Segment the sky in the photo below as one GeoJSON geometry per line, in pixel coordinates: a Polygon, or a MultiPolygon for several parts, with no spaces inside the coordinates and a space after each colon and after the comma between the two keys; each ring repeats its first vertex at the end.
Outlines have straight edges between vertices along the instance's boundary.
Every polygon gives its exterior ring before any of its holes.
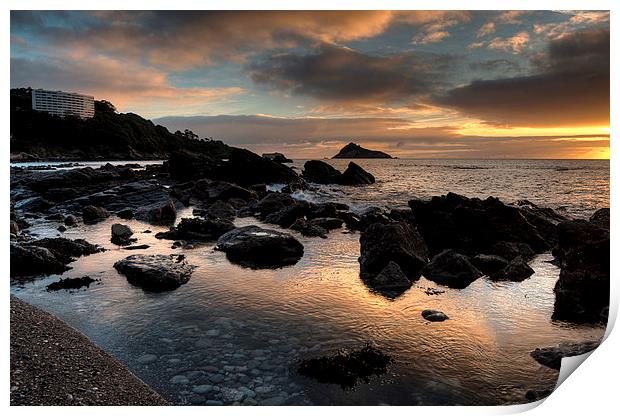
{"type": "Polygon", "coordinates": [[[190,128],[197,134],[261,153],[279,151],[290,157],[307,158],[330,157],[349,141],[405,158],[609,158],[609,112],[610,64],[609,11],[325,11],[11,11],[11,87],[32,87],[85,93],[112,102],[120,112],[133,112],[173,130],[190,128]]]}

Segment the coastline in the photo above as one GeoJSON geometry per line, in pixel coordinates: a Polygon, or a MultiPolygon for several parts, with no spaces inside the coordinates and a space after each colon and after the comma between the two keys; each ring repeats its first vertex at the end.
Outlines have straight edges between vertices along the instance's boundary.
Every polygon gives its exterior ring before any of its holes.
{"type": "Polygon", "coordinates": [[[66,324],[54,316],[35,307],[11,295],[10,302],[10,342],[11,382],[10,405],[142,405],[146,406],[165,405],[170,404],[111,356],[96,346],[84,335],[66,324]]]}

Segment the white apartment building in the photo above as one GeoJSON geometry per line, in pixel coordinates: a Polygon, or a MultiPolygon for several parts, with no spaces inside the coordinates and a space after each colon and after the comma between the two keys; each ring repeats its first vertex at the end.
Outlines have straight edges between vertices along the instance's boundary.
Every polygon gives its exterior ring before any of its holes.
{"type": "Polygon", "coordinates": [[[77,116],[84,119],[94,117],[94,97],[75,93],[60,91],[54,91],[39,89],[34,89],[32,92],[32,110],[45,112],[62,117],[69,115],[77,116]]]}

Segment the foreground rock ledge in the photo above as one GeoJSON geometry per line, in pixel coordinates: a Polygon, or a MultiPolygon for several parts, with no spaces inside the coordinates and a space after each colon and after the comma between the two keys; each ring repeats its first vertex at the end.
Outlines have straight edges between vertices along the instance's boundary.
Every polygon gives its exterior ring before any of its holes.
{"type": "Polygon", "coordinates": [[[152,255],[136,254],[119,261],[114,264],[115,269],[126,276],[129,283],[141,287],[147,291],[159,292],[173,290],[188,282],[196,266],[190,265],[186,262],[184,255],[152,255]]]}
{"type": "Polygon", "coordinates": [[[10,306],[10,378],[11,384],[10,405],[123,405],[127,406],[144,405],[168,405],[164,399],[105,352],[98,348],[85,336],[51,315],[16,298],[11,295],[10,306]]]}

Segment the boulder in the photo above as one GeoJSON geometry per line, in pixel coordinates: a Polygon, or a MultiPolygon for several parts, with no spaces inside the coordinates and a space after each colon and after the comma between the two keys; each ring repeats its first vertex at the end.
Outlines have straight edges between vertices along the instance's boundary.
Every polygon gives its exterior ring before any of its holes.
{"type": "Polygon", "coordinates": [[[297,220],[304,217],[308,210],[309,204],[304,201],[295,201],[291,204],[277,211],[267,215],[264,220],[268,223],[273,224],[279,225],[284,228],[288,228],[292,226],[297,220]]]}
{"type": "Polygon", "coordinates": [[[16,221],[10,221],[10,234],[17,235],[19,234],[19,227],[16,221]]]}
{"type": "Polygon", "coordinates": [[[553,319],[563,320],[580,323],[585,322],[589,323],[606,322],[608,313],[610,290],[610,235],[607,229],[601,228],[588,221],[580,220],[566,221],[558,225],[558,231],[559,241],[553,253],[561,269],[560,275],[554,290],[556,296],[554,308],[553,319]]]}
{"type": "Polygon", "coordinates": [[[340,183],[344,185],[363,185],[375,183],[375,179],[373,175],[366,171],[361,167],[354,162],[350,162],[346,170],[344,171],[340,180],[340,183]]]}
{"type": "Polygon", "coordinates": [[[316,237],[327,238],[328,231],[320,226],[310,224],[308,221],[302,218],[298,218],[290,227],[290,229],[300,232],[303,236],[310,237],[316,237]]]}
{"type": "Polygon", "coordinates": [[[608,230],[610,229],[610,208],[601,208],[592,215],[589,220],[592,224],[598,227],[608,230]]]}
{"type": "Polygon", "coordinates": [[[404,274],[400,267],[397,263],[391,261],[376,275],[368,278],[364,281],[371,289],[389,298],[395,297],[410,288],[412,284],[408,277],[404,274]]]}
{"type": "Polygon", "coordinates": [[[320,217],[318,218],[314,218],[309,221],[310,225],[318,226],[324,229],[329,230],[340,229],[344,222],[341,218],[327,217],[320,217]]]}
{"type": "Polygon", "coordinates": [[[431,253],[435,254],[447,249],[453,249],[461,253],[473,256],[480,253],[497,254],[508,259],[504,254],[491,251],[492,246],[502,241],[528,244],[537,253],[547,250],[550,246],[550,242],[545,240],[534,226],[528,222],[519,208],[506,205],[496,198],[490,197],[484,200],[476,198],[468,198],[452,193],[446,195],[432,198],[428,201],[420,200],[409,200],[409,205],[413,212],[418,229],[427,243],[431,253]]]}
{"type": "Polygon", "coordinates": [[[475,280],[482,276],[482,272],[472,265],[469,258],[452,250],[446,250],[433,257],[431,261],[427,264],[422,273],[428,279],[437,283],[453,288],[461,289],[466,287],[475,280]]]}
{"type": "Polygon", "coordinates": [[[218,239],[216,249],[224,251],[231,262],[253,268],[276,268],[297,263],[304,253],[304,247],[299,241],[289,234],[253,226],[246,226],[227,232],[218,239]]]}
{"type": "Polygon", "coordinates": [[[321,357],[306,359],[299,362],[297,369],[299,374],[316,380],[321,383],[328,383],[337,384],[344,388],[351,388],[360,382],[368,383],[372,376],[383,374],[387,372],[387,366],[394,360],[379,350],[369,345],[367,345],[361,349],[351,350],[342,349],[331,355],[321,357]]]}
{"type": "Polygon", "coordinates": [[[176,206],[173,200],[166,200],[168,201],[153,204],[139,208],[134,217],[139,220],[145,221],[151,224],[169,224],[174,223],[176,216],[176,206]]]}
{"type": "Polygon", "coordinates": [[[133,232],[129,226],[122,224],[116,223],[111,226],[111,239],[112,243],[119,245],[129,245],[131,242],[131,237],[133,234],[133,232]]]}
{"type": "Polygon", "coordinates": [[[529,354],[536,360],[536,361],[545,366],[559,371],[561,367],[561,362],[562,358],[585,354],[595,349],[600,345],[600,341],[588,341],[580,343],[562,343],[555,347],[537,348],[529,354]]]}
{"type": "Polygon", "coordinates": [[[434,322],[441,322],[446,320],[450,318],[444,313],[440,311],[436,310],[430,310],[426,309],[428,310],[423,310],[421,314],[423,318],[429,321],[434,322]]]}
{"type": "Polygon", "coordinates": [[[540,207],[529,201],[525,200],[517,201],[517,205],[521,213],[524,217],[538,232],[545,241],[551,245],[557,244],[557,225],[561,222],[568,220],[568,218],[547,207],[540,207]]]}
{"type": "Polygon", "coordinates": [[[360,235],[360,272],[363,279],[370,278],[380,273],[391,261],[398,264],[403,273],[411,280],[417,280],[422,269],[428,261],[428,251],[423,239],[411,224],[401,222],[399,223],[384,224],[376,223],[371,225],[360,235]]]}
{"type": "Polygon", "coordinates": [[[115,263],[114,268],[120,273],[125,275],[129,283],[138,286],[147,291],[159,292],[173,290],[188,282],[196,266],[188,264],[183,255],[152,255],[136,254],[127,257],[115,263]]]}
{"type": "Polygon", "coordinates": [[[19,211],[26,212],[26,211],[33,212],[40,212],[45,211],[53,205],[49,201],[39,196],[34,196],[34,197],[23,199],[15,203],[15,209],[19,211]]]}
{"type": "Polygon", "coordinates": [[[78,225],[78,221],[76,217],[72,215],[67,215],[64,220],[64,221],[65,226],[76,226],[78,225]]]}
{"type": "Polygon", "coordinates": [[[236,211],[234,207],[230,204],[221,200],[217,200],[206,208],[205,212],[206,216],[213,218],[217,218],[230,221],[234,220],[236,215],[236,211]]]}
{"type": "Polygon", "coordinates": [[[133,209],[126,208],[126,209],[121,210],[116,213],[117,216],[122,219],[128,220],[132,219],[135,215],[135,213],[133,209]]]}
{"type": "Polygon", "coordinates": [[[531,259],[535,254],[534,250],[526,243],[510,241],[499,241],[492,246],[489,250],[489,252],[506,259],[511,260],[517,257],[521,257],[525,259],[531,259]]]}
{"type": "Polygon", "coordinates": [[[88,205],[83,208],[82,213],[83,220],[85,224],[93,224],[104,220],[108,218],[111,214],[106,209],[98,206],[88,205]]]}
{"type": "Polygon", "coordinates": [[[60,279],[59,281],[51,283],[47,287],[47,291],[69,290],[74,289],[79,289],[83,287],[89,287],[92,283],[96,281],[88,276],[84,276],[79,278],[72,278],[60,279]]]}
{"type": "Polygon", "coordinates": [[[503,269],[493,273],[489,274],[490,280],[507,280],[515,282],[519,282],[524,280],[532,276],[535,272],[527,263],[522,257],[516,257],[503,269]]]}
{"type": "Polygon", "coordinates": [[[227,232],[235,228],[234,224],[229,220],[217,218],[182,218],[180,222],[176,227],[172,227],[170,231],[158,233],[154,236],[159,239],[198,241],[214,241],[227,232]]]}
{"type": "Polygon", "coordinates": [[[23,244],[26,246],[32,246],[43,247],[51,251],[57,259],[66,264],[75,261],[75,259],[81,256],[85,256],[101,252],[105,250],[97,245],[92,244],[83,239],[77,239],[73,240],[65,238],[58,237],[56,238],[45,238],[25,243],[23,244]]]}
{"type": "Polygon", "coordinates": [[[478,254],[471,259],[472,264],[486,275],[494,274],[502,270],[508,266],[509,262],[504,258],[500,256],[496,255],[478,254]]]}
{"type": "Polygon", "coordinates": [[[270,214],[275,213],[283,209],[295,204],[295,199],[289,195],[283,193],[274,192],[266,194],[266,196],[256,203],[256,204],[253,208],[255,212],[257,212],[262,219],[266,218],[270,214]]]}
{"type": "Polygon", "coordinates": [[[219,181],[204,179],[202,179],[195,182],[189,191],[192,198],[202,202],[210,203],[216,201],[228,201],[234,198],[246,201],[257,199],[257,193],[254,191],[226,181],[219,181]]]}
{"type": "Polygon", "coordinates": [[[341,181],[342,173],[328,163],[317,160],[310,160],[305,162],[302,174],[304,179],[310,182],[320,184],[339,184],[341,181]]]}

